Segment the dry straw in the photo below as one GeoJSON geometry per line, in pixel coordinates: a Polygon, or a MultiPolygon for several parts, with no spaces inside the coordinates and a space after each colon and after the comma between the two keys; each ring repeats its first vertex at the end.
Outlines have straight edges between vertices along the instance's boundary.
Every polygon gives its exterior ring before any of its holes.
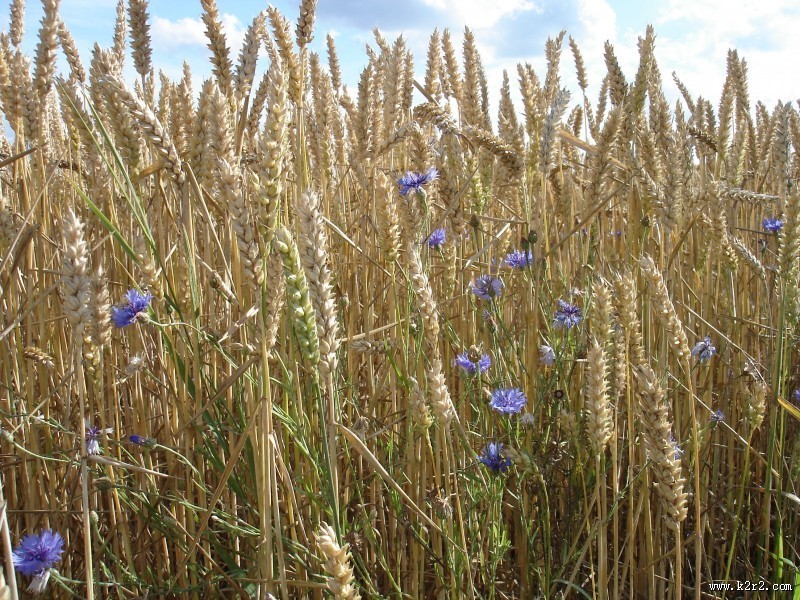
{"type": "Polygon", "coordinates": [[[667,100],[653,28],[642,33],[635,76],[627,82],[613,47],[606,44],[598,97],[588,98],[587,58],[569,38],[580,97],[568,98],[560,67],[566,31],[547,39],[543,60],[504,66],[496,115],[490,115],[488,75],[475,32],[435,30],[415,66],[408,39],[373,31],[355,88],[348,90],[332,33],[323,56],[312,51],[317,2],[304,0],[291,16],[271,7],[253,16],[235,58],[219,2],[203,0],[201,14],[213,74],[203,82],[185,65],[175,78],[153,64],[148,1],[119,0],[108,50],[95,45],[85,68],[57,0],[45,0],[35,40],[23,40],[24,2],[11,0],[7,31],[0,32],[0,105],[14,137],[0,139],[0,436],[21,459],[3,462],[9,542],[44,526],[61,532],[67,541],[57,584],[91,597],[95,577],[141,596],[248,592],[261,597],[356,596],[532,597],[565,591],[596,597],[700,598],[709,579],[790,581],[799,523],[792,504],[800,454],[785,443],[797,426],[791,414],[800,281],[800,201],[794,193],[800,126],[796,106],[755,102],[744,59],[731,50],[719,101],[694,95],[674,76],[681,98],[667,100]],[[517,386],[528,398],[521,413],[499,414],[489,403],[493,391],[517,386]],[[109,315],[146,310],[124,294],[132,288],[152,293],[147,327],[109,315]],[[439,176],[416,193],[398,194],[398,178],[411,182],[434,166],[439,176]],[[488,299],[470,285],[484,275],[499,276],[506,286],[488,299]],[[560,327],[559,299],[585,310],[570,328],[560,327]],[[471,372],[473,343],[492,357],[487,371],[471,372]],[[83,419],[115,430],[103,440],[87,439],[83,419]],[[764,219],[782,219],[780,232],[764,231],[764,219]],[[429,241],[438,227],[446,232],[443,247],[429,241]],[[692,467],[691,487],[682,479],[685,464],[692,467]],[[693,518],[684,527],[691,492],[693,518]]]}

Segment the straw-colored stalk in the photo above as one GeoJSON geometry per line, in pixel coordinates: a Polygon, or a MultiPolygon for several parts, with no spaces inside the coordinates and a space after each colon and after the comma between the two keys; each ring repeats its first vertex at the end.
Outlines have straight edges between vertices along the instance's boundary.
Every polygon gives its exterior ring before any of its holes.
{"type": "Polygon", "coordinates": [[[89,276],[88,248],[83,235],[83,224],[74,212],[69,211],[64,222],[64,249],[62,269],[62,280],[64,299],[64,311],[73,331],[73,356],[80,408],[78,423],[80,433],[81,479],[82,508],[84,543],[84,554],[86,577],[86,599],[92,600],[94,596],[94,586],[92,562],[92,536],[90,518],[87,454],[87,445],[84,441],[84,420],[88,415],[86,404],[86,392],[82,357],[84,341],[92,321],[91,301],[91,280],[89,276]]]}

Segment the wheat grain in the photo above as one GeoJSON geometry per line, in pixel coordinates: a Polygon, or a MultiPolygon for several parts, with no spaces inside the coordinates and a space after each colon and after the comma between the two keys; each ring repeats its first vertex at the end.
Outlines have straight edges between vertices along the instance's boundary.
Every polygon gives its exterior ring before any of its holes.
{"type": "Polygon", "coordinates": [[[43,365],[50,370],[54,369],[55,365],[53,357],[41,349],[35,346],[28,346],[23,349],[23,356],[32,361],[43,365]]]}
{"type": "Polygon", "coordinates": [[[439,355],[439,331],[438,310],[428,278],[423,268],[420,256],[414,243],[408,242],[406,252],[411,287],[414,292],[418,308],[424,323],[424,337],[431,356],[438,359],[439,355]]]}
{"type": "Polygon", "coordinates": [[[134,66],[136,71],[143,79],[151,74],[152,70],[152,55],[148,6],[148,0],[129,0],[128,9],[131,43],[134,66]]]}
{"type": "Polygon", "coordinates": [[[319,204],[319,197],[312,192],[307,191],[299,197],[296,206],[298,227],[300,232],[298,247],[300,258],[307,278],[311,300],[316,312],[317,331],[321,355],[319,365],[322,376],[336,372],[337,360],[336,354],[340,344],[339,335],[339,326],[335,308],[336,304],[332,288],[333,278],[329,266],[328,243],[319,204]]]}
{"type": "Polygon", "coordinates": [[[628,93],[628,85],[622,72],[615,54],[613,46],[610,42],[606,42],[604,56],[608,72],[609,94],[611,101],[613,107],[618,107],[622,105],[628,93]]]}
{"type": "Polygon", "coordinates": [[[62,262],[62,281],[64,312],[74,332],[75,337],[81,340],[86,334],[85,330],[90,326],[92,321],[91,306],[91,286],[88,250],[83,233],[83,223],[73,211],[67,211],[63,226],[64,247],[62,262]]]}
{"type": "Polygon", "coordinates": [[[10,22],[9,26],[10,40],[13,45],[18,48],[21,44],[24,36],[25,14],[25,0],[12,0],[9,7],[10,11],[10,22]]]}
{"type": "Polygon", "coordinates": [[[253,184],[256,189],[256,196],[260,205],[258,216],[259,220],[259,230],[264,244],[268,244],[274,232],[279,209],[282,188],[283,164],[287,146],[286,134],[288,125],[287,92],[282,63],[274,57],[269,72],[269,89],[267,100],[270,116],[260,141],[261,158],[260,171],[253,179],[253,184]]]}
{"type": "Polygon", "coordinates": [[[341,73],[341,69],[335,45],[334,38],[329,34],[326,35],[326,41],[328,56],[328,64],[334,92],[338,94],[342,86],[341,73]]]}
{"type": "Polygon", "coordinates": [[[409,411],[414,425],[421,433],[425,433],[432,426],[433,422],[423,391],[415,379],[410,378],[412,387],[408,401],[409,411]]]}
{"type": "Polygon", "coordinates": [[[574,58],[578,83],[581,90],[585,93],[588,86],[588,81],[584,59],[576,42],[572,36],[570,36],[569,41],[570,47],[574,58]]]}
{"type": "Polygon", "coordinates": [[[162,156],[166,162],[168,173],[175,182],[180,185],[184,182],[186,177],[183,168],[182,162],[168,133],[150,109],[141,99],[131,92],[121,82],[107,78],[106,82],[115,91],[120,101],[126,105],[144,133],[162,156]]]}
{"type": "Polygon", "coordinates": [[[56,53],[59,41],[58,34],[60,20],[58,14],[60,0],[43,0],[43,15],[39,32],[39,42],[36,47],[35,66],[33,81],[40,105],[44,106],[48,92],[52,89],[56,68],[56,53]]]}
{"type": "Polygon", "coordinates": [[[316,543],[322,557],[324,570],[329,576],[326,583],[327,588],[337,600],[358,600],[360,596],[355,585],[352,567],[350,565],[351,558],[347,544],[342,545],[338,543],[336,534],[331,526],[323,523],[315,535],[316,543]]]}
{"type": "Polygon", "coordinates": [[[200,0],[203,9],[202,20],[205,26],[205,32],[209,41],[208,47],[211,52],[212,69],[221,92],[227,97],[231,94],[233,87],[232,63],[226,37],[222,30],[222,26],[215,0],[200,0]]]}
{"type": "Polygon", "coordinates": [[[267,12],[284,67],[288,76],[288,88],[289,98],[298,106],[302,103],[303,83],[299,56],[293,51],[289,22],[274,6],[269,6],[267,12]]]}
{"type": "Polygon", "coordinates": [[[299,12],[296,30],[297,42],[298,46],[302,48],[313,41],[313,31],[317,5],[317,0],[302,0],[299,8],[299,12]]]}
{"type": "Polygon", "coordinates": [[[442,85],[445,95],[456,100],[460,106],[462,95],[463,85],[457,61],[454,47],[449,30],[445,29],[442,35],[442,49],[444,61],[444,67],[441,72],[442,74],[442,85]]]}
{"type": "Polygon", "coordinates": [[[561,30],[555,38],[548,38],[545,44],[545,53],[547,64],[547,69],[544,82],[542,101],[547,105],[552,104],[561,88],[560,79],[560,59],[563,41],[567,30],[561,30]]]}
{"type": "Polygon", "coordinates": [[[281,227],[275,232],[274,245],[281,258],[286,285],[287,308],[298,338],[301,354],[314,366],[318,365],[320,358],[320,341],[317,335],[317,322],[306,277],[302,266],[298,249],[293,236],[286,227],[281,227]]]}
{"type": "Polygon", "coordinates": [[[70,68],[71,76],[75,78],[80,84],[85,84],[86,80],[86,73],[82,65],[75,41],[64,22],[59,18],[56,31],[60,43],[70,68]]]}
{"type": "Polygon", "coordinates": [[[255,75],[259,49],[263,40],[267,33],[266,28],[266,12],[261,12],[254,18],[247,31],[239,55],[235,76],[235,90],[237,102],[241,104],[245,98],[249,96],[255,75]]]}
{"type": "Polygon", "coordinates": [[[638,409],[642,423],[643,437],[648,456],[652,462],[654,475],[653,486],[667,517],[666,523],[669,528],[677,531],[687,515],[687,495],[684,489],[685,480],[682,476],[680,455],[671,432],[672,427],[665,401],[664,392],[653,371],[647,364],[641,364],[636,371],[639,400],[638,409]]]}
{"type": "Polygon", "coordinates": [[[676,353],[679,361],[687,362],[690,354],[688,339],[674,306],[661,273],[654,261],[648,254],[640,258],[639,265],[644,278],[648,281],[650,294],[655,306],[656,315],[667,333],[667,338],[670,345],[676,353]]]}
{"type": "Polygon", "coordinates": [[[588,351],[587,383],[585,408],[587,432],[592,449],[595,454],[603,454],[607,445],[613,434],[613,417],[607,394],[607,369],[605,355],[605,351],[600,343],[596,340],[588,351]]]}

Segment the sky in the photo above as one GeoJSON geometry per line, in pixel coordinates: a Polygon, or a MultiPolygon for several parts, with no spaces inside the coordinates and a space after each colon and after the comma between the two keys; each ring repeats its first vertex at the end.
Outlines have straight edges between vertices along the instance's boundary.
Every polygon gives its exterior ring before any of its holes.
{"type": "MultiPolygon", "coordinates": [[[[785,102],[800,99],[797,63],[800,58],[800,2],[792,0],[319,0],[314,40],[309,47],[326,58],[325,33],[334,35],[345,82],[354,93],[359,74],[367,62],[365,44],[376,47],[371,29],[377,26],[390,42],[401,34],[415,57],[416,79],[423,80],[428,40],[434,28],[449,28],[459,51],[465,25],[474,31],[488,79],[492,104],[496,106],[504,68],[511,79],[513,93],[518,99],[516,64],[530,62],[543,81],[546,68],[544,49],[546,40],[564,30],[576,40],[587,66],[590,96],[594,102],[605,71],[603,51],[605,41],[612,43],[627,80],[632,82],[638,65],[637,40],[651,23],[657,36],[655,54],[670,101],[680,97],[671,75],[674,70],[694,97],[703,96],[718,104],[725,75],[727,51],[735,48],[748,64],[751,101],[761,100],[771,109],[779,100],[785,102]]],[[[150,0],[153,63],[171,77],[178,80],[184,59],[191,65],[196,89],[211,73],[199,0],[150,0]]],[[[92,46],[96,42],[107,48],[112,42],[116,0],[61,0],[61,15],[76,40],[84,65],[88,65],[92,46]]],[[[268,4],[257,0],[216,0],[235,61],[244,33],[255,15],[268,4]]],[[[28,0],[24,46],[32,55],[42,13],[41,2],[28,0]]],[[[566,37],[560,63],[562,84],[578,94],[576,74],[566,37]]],[[[299,1],[272,1],[292,22],[294,31],[299,1]]],[[[8,29],[10,0],[1,0],[0,5],[0,28],[8,29]]]]}

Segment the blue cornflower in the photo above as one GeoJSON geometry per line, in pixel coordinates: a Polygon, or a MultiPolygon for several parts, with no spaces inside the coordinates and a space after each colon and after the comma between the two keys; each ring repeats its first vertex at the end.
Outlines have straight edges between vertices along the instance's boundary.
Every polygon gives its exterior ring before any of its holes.
{"type": "Polygon", "coordinates": [[[720,409],[716,409],[718,410],[713,411],[710,418],[713,423],[719,423],[724,421],[725,416],[722,410],[720,409]]]}
{"type": "Polygon", "coordinates": [[[121,328],[134,324],[138,315],[146,310],[152,298],[152,294],[148,293],[142,294],[134,289],[130,289],[125,297],[127,301],[120,306],[112,307],[112,320],[117,328],[121,328]]]}
{"type": "Polygon", "coordinates": [[[533,263],[533,251],[529,249],[526,251],[516,250],[506,255],[504,262],[509,267],[519,269],[523,269],[529,266],[533,263]]]}
{"type": "Polygon", "coordinates": [[[559,324],[568,329],[580,323],[582,319],[582,309],[577,305],[572,305],[559,298],[558,303],[559,309],[556,311],[554,319],[554,324],[559,324]]]}
{"type": "Polygon", "coordinates": [[[763,229],[768,232],[778,234],[776,233],[780,232],[784,224],[783,220],[779,218],[764,218],[762,222],[763,229]]]}
{"type": "Polygon", "coordinates": [[[523,391],[519,388],[500,388],[492,392],[491,397],[490,406],[497,411],[506,414],[515,414],[521,411],[527,402],[527,399],[523,391]]]}
{"type": "Polygon", "coordinates": [[[546,366],[551,367],[553,366],[556,358],[554,350],[551,346],[545,344],[541,344],[539,348],[540,358],[539,357],[540,362],[546,366]]]}
{"type": "Polygon", "coordinates": [[[150,448],[156,445],[156,440],[152,438],[140,436],[135,434],[129,436],[128,440],[132,443],[140,446],[144,446],[150,448]]]}
{"type": "Polygon", "coordinates": [[[456,365],[462,369],[466,373],[473,376],[477,373],[485,373],[490,367],[492,362],[490,356],[484,353],[479,356],[477,349],[473,347],[468,351],[459,354],[455,360],[456,365]]]}
{"type": "Polygon", "coordinates": [[[679,445],[675,439],[673,434],[670,434],[669,442],[673,449],[674,453],[674,460],[679,460],[686,452],[682,449],[681,449],[679,445]]]}
{"type": "Polygon", "coordinates": [[[16,570],[24,575],[34,577],[28,588],[28,591],[35,595],[41,594],[45,589],[49,580],[51,568],[61,560],[61,555],[63,551],[64,539],[59,533],[44,529],[39,535],[28,535],[24,537],[19,545],[12,553],[14,566],[16,570]]]}
{"type": "Polygon", "coordinates": [[[503,282],[498,278],[488,274],[485,274],[478,277],[472,284],[472,291],[478,299],[491,300],[492,298],[500,296],[503,288],[503,282]]]}
{"type": "Polygon", "coordinates": [[[495,473],[504,472],[507,470],[511,463],[510,459],[504,457],[502,453],[504,445],[503,443],[490,442],[484,449],[478,460],[495,473]]]}
{"type": "Polygon", "coordinates": [[[712,356],[716,354],[716,349],[713,345],[710,336],[706,336],[695,345],[691,351],[691,355],[697,356],[700,363],[706,363],[712,356]]]}
{"type": "Polygon", "coordinates": [[[101,428],[91,425],[88,420],[85,421],[86,435],[86,451],[87,455],[97,455],[101,453],[101,449],[99,443],[100,436],[113,432],[113,428],[101,428]]]}
{"type": "Polygon", "coordinates": [[[444,244],[446,240],[446,231],[444,227],[435,230],[431,233],[427,240],[428,248],[435,249],[440,249],[444,244]]]}
{"type": "Polygon", "coordinates": [[[424,173],[408,172],[397,180],[400,187],[400,194],[405,196],[410,192],[417,192],[422,191],[422,186],[438,178],[438,172],[436,168],[432,168],[424,173]]]}

